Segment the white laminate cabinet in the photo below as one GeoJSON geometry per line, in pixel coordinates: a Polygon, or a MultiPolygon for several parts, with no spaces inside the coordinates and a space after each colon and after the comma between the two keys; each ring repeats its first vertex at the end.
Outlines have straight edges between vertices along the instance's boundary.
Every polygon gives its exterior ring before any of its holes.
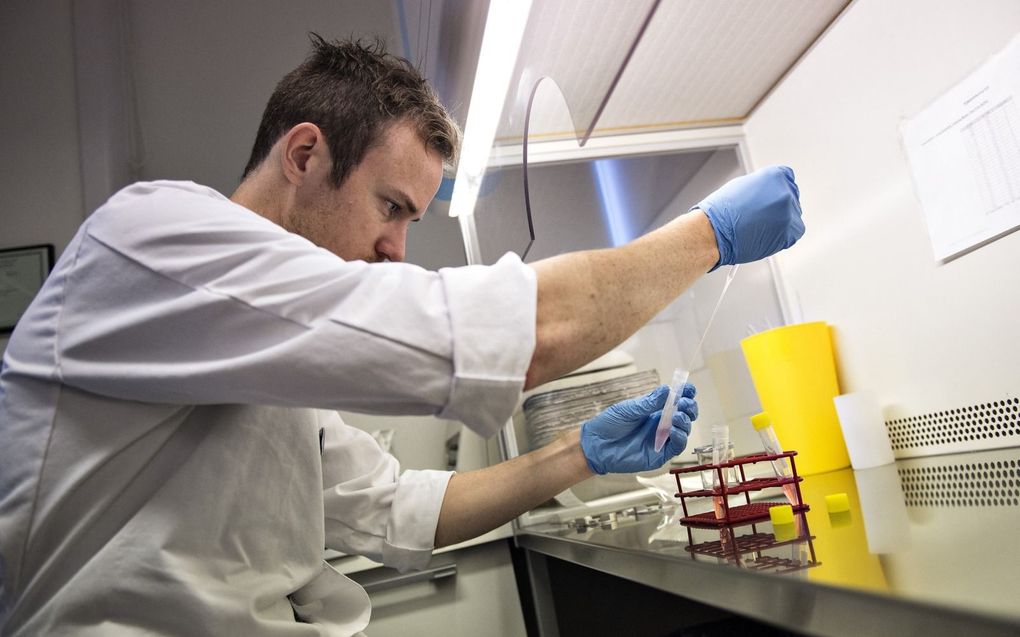
{"type": "Polygon", "coordinates": [[[499,540],[435,555],[429,567],[435,568],[438,578],[386,585],[401,576],[395,570],[381,567],[349,574],[368,588],[372,603],[372,617],[366,632],[369,637],[402,637],[408,635],[441,635],[445,637],[475,637],[482,634],[491,637],[523,637],[526,632],[507,540],[499,540]]]}

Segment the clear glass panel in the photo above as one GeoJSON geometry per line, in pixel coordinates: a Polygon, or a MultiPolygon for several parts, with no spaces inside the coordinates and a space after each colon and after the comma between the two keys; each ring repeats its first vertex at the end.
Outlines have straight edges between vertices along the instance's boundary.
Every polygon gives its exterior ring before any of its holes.
{"type": "MultiPolygon", "coordinates": [[[[500,149],[520,147],[526,138],[574,137],[583,145],[596,122],[629,58],[658,5],[658,0],[544,0],[533,5],[506,100],[495,146],[500,149]]],[[[508,250],[525,256],[535,234],[532,219],[528,213],[527,172],[522,160],[516,158],[505,166],[489,166],[474,212],[484,263],[492,263],[508,250]]],[[[598,205],[590,205],[594,218],[598,218],[598,205]]]]}
{"type": "MultiPolygon", "coordinates": [[[[504,121],[497,134],[497,143],[519,144],[523,138],[524,118],[528,103],[537,84],[544,77],[551,78],[559,87],[573,119],[574,130],[560,133],[574,135],[582,145],[588,136],[658,5],[658,0],[544,0],[533,4],[521,46],[521,50],[504,107],[504,121]]],[[[552,110],[539,103],[533,114],[532,133],[548,136],[553,131],[545,125],[543,114],[552,110]]]]}
{"type": "MultiPolygon", "coordinates": [[[[526,257],[529,262],[565,252],[621,245],[649,231],[676,197],[678,192],[703,166],[715,150],[699,150],[667,154],[608,158],[566,163],[531,165],[528,172],[531,215],[536,239],[526,257]]],[[[528,221],[524,212],[523,169],[520,165],[491,171],[483,187],[491,190],[486,197],[498,197],[501,204],[519,214],[492,214],[486,218],[485,232],[479,235],[482,254],[494,256],[512,250],[520,255],[529,240],[528,221]]],[[[673,205],[671,215],[685,211],[673,205]]]]}

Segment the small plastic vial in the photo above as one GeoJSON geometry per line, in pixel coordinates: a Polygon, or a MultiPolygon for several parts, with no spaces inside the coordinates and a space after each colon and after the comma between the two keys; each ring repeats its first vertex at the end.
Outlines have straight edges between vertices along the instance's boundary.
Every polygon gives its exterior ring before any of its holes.
{"type": "MultiPolygon", "coordinates": [[[[695,448],[693,451],[697,458],[698,465],[709,465],[713,464],[713,454],[714,448],[711,443],[695,448]]],[[[700,472],[701,481],[703,489],[711,489],[715,487],[716,479],[716,472],[712,469],[705,469],[700,472]]],[[[727,485],[735,485],[737,481],[736,478],[736,470],[731,467],[723,470],[723,475],[727,485]]],[[[733,458],[733,443],[730,441],[725,457],[727,462],[733,458]]]]}
{"type": "MultiPolygon", "coordinates": [[[[712,426],[712,464],[720,464],[728,462],[733,459],[733,446],[730,440],[728,424],[717,424],[712,426]]],[[[712,486],[717,488],[718,472],[713,472],[714,477],[712,486]]],[[[724,479],[729,482],[728,476],[724,470],[724,479]]]]}
{"type": "MultiPolygon", "coordinates": [[[[783,450],[779,442],[770,418],[767,413],[763,412],[751,416],[751,422],[761,441],[765,452],[770,455],[781,454],[783,450]]],[[[777,477],[786,477],[792,474],[786,457],[770,461],[777,477]]]]}
{"type": "MultiPolygon", "coordinates": [[[[729,428],[727,424],[717,424],[712,427],[713,442],[712,459],[713,464],[717,465],[731,461],[733,457],[733,448],[730,441],[729,428]]],[[[717,519],[726,517],[724,505],[725,496],[713,496],[714,511],[717,519]]],[[[724,485],[717,484],[719,479],[719,473],[717,469],[713,474],[713,488],[722,488],[724,485]]],[[[730,469],[724,469],[723,480],[729,479],[724,473],[730,469]]]]}

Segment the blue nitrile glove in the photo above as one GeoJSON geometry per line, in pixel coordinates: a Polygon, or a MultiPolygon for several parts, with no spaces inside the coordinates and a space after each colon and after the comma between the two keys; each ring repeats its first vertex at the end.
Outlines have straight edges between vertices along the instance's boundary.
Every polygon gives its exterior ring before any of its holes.
{"type": "Polygon", "coordinates": [[[669,437],[659,452],[654,451],[655,431],[669,392],[669,387],[664,384],[643,397],[626,400],[613,405],[582,425],[581,432],[581,447],[591,470],[597,474],[616,473],[631,473],[656,469],[684,450],[693,420],[698,417],[698,406],[694,399],[696,391],[694,385],[688,383],[684,387],[681,397],[677,399],[677,409],[672,420],[672,426],[669,437]]]}
{"type": "Polygon", "coordinates": [[[791,246],[803,235],[805,230],[799,199],[799,189],[795,182],[793,170],[785,166],[771,166],[731,180],[693,207],[703,210],[710,220],[716,237],[720,258],[712,270],[722,265],[731,265],[759,260],[791,246]]]}

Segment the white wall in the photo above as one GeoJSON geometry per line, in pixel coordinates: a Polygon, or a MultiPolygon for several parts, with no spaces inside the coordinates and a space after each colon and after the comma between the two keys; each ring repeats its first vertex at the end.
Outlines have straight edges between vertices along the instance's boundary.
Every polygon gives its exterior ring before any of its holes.
{"type": "Polygon", "coordinates": [[[886,408],[885,418],[901,417],[1016,396],[1020,374],[1020,338],[1016,338],[1020,303],[1020,233],[1013,234],[947,264],[936,265],[899,136],[900,125],[973,70],[1020,32],[1020,3],[1013,0],[857,0],[751,118],[746,128],[754,166],[782,163],[794,166],[801,188],[807,233],[800,244],[779,256],[782,270],[805,320],[825,320],[834,325],[842,391],[874,390],[886,408]]]}
{"type": "Polygon", "coordinates": [[[282,76],[302,62],[310,49],[308,31],[315,31],[328,39],[357,35],[365,38],[382,37],[390,50],[400,51],[394,28],[393,3],[370,0],[302,0],[298,9],[294,3],[281,0],[220,0],[214,3],[201,0],[132,0],[128,6],[131,34],[132,63],[145,150],[143,179],[193,179],[229,195],[236,187],[249,154],[266,101],[282,76]]]}
{"type": "MultiPolygon", "coordinates": [[[[55,244],[58,256],[84,218],[79,168],[71,10],[71,0],[6,0],[0,4],[0,164],[0,248],[49,243],[55,244]]],[[[0,336],[0,354],[8,339],[0,336]]]]}

